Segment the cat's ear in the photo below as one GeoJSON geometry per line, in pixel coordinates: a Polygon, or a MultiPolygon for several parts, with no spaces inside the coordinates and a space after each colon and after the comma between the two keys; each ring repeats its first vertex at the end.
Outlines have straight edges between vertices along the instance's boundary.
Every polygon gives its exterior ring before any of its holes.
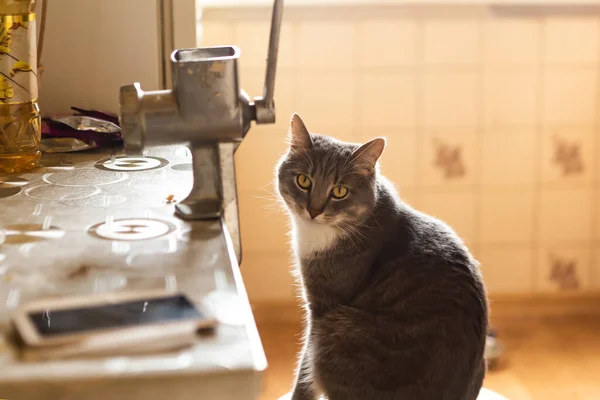
{"type": "Polygon", "coordinates": [[[381,138],[375,138],[361,146],[353,152],[353,157],[355,165],[357,166],[360,172],[369,175],[375,170],[376,164],[383,152],[386,145],[385,139],[381,138]]]}
{"type": "Polygon", "coordinates": [[[290,143],[290,147],[292,151],[300,152],[305,151],[311,148],[313,144],[310,134],[304,123],[298,114],[294,113],[291,118],[288,134],[290,143]]]}

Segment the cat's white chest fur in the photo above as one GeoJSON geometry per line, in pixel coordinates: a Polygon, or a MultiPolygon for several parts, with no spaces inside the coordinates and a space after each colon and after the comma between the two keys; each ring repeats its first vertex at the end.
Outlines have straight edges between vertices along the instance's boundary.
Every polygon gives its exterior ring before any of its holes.
{"type": "Polygon", "coordinates": [[[292,215],[292,241],[294,252],[298,258],[307,257],[317,252],[332,248],[341,233],[335,228],[324,224],[316,223],[295,215],[292,215]]]}

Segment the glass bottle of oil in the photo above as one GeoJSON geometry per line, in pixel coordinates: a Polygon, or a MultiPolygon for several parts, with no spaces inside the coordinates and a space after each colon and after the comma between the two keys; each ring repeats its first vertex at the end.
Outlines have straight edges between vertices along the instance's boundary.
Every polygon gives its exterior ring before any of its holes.
{"type": "Polygon", "coordinates": [[[37,45],[35,11],[35,0],[0,0],[0,173],[16,173],[25,171],[34,167],[40,159],[41,120],[38,104],[37,55],[37,45]]]}

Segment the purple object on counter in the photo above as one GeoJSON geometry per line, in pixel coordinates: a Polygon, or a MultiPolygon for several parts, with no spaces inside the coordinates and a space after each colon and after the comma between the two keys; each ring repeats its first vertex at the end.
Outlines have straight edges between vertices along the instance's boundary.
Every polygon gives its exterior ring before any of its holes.
{"type": "Polygon", "coordinates": [[[94,110],[87,110],[75,107],[71,107],[72,110],[77,112],[76,116],[77,115],[81,115],[99,119],[111,122],[120,127],[119,119],[116,114],[108,113],[103,112],[94,110]]]}
{"type": "Polygon", "coordinates": [[[95,147],[113,147],[122,145],[122,141],[118,118],[116,115],[92,110],[88,110],[72,107],[72,110],[76,111],[77,115],[69,115],[45,117],[42,120],[42,138],[75,138],[94,146],[95,147]]]}

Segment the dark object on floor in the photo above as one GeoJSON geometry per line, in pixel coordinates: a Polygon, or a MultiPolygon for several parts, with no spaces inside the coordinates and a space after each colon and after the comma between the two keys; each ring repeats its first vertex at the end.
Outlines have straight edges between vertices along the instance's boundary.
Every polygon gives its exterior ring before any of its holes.
{"type": "Polygon", "coordinates": [[[493,330],[490,330],[486,338],[485,357],[489,369],[494,369],[499,365],[499,360],[503,354],[504,350],[502,346],[497,337],[497,333],[493,330]]]}

